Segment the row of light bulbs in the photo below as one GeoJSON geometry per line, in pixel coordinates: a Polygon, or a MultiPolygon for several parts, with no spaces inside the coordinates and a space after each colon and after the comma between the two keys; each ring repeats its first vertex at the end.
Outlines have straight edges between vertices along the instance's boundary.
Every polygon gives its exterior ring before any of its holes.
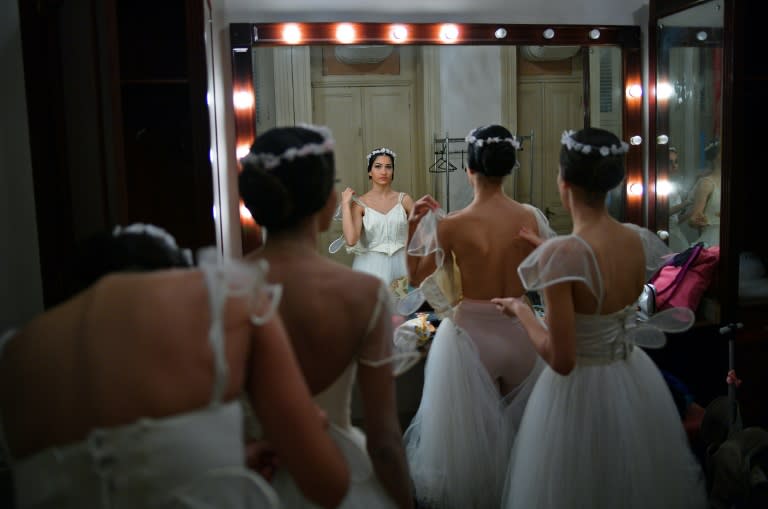
{"type": "MultiPolygon", "coordinates": [[[[444,23],[439,25],[437,32],[437,38],[441,43],[450,44],[460,42],[461,36],[461,29],[459,25],[454,23],[444,23]]],[[[281,36],[284,43],[293,45],[300,44],[305,40],[301,23],[285,23],[282,27],[281,36]]],[[[336,24],[335,39],[340,44],[351,44],[356,42],[358,38],[357,29],[353,23],[344,22],[336,24]]],[[[410,26],[403,24],[392,24],[387,32],[389,41],[394,44],[403,44],[412,40],[410,26]]],[[[501,40],[506,38],[508,34],[507,28],[499,27],[493,33],[496,39],[501,40]]],[[[550,40],[555,37],[555,29],[547,28],[541,33],[545,39],[550,40]]],[[[588,31],[588,37],[593,40],[599,39],[601,35],[600,30],[596,28],[588,31]]]]}

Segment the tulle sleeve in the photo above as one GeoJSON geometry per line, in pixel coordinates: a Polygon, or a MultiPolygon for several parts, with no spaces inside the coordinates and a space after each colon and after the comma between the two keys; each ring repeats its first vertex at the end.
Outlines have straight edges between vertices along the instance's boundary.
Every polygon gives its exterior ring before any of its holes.
{"type": "Polygon", "coordinates": [[[536,218],[539,236],[544,239],[549,239],[557,236],[557,233],[552,229],[546,216],[541,210],[534,206],[529,204],[523,204],[523,206],[532,212],[536,218]]]}
{"type": "Polygon", "coordinates": [[[574,235],[554,237],[546,241],[534,250],[518,267],[518,273],[525,288],[530,291],[540,291],[549,286],[566,282],[583,282],[598,300],[602,294],[602,281],[596,259],[589,245],[579,237],[574,235]]]}
{"type": "Polygon", "coordinates": [[[667,259],[674,252],[655,234],[646,228],[630,223],[625,223],[624,225],[637,233],[642,241],[645,258],[646,280],[650,278],[667,259]]]}
{"type": "Polygon", "coordinates": [[[407,254],[413,256],[427,256],[435,252],[438,258],[436,262],[438,266],[442,265],[443,249],[439,246],[437,227],[439,221],[446,216],[445,210],[437,209],[428,211],[421,220],[413,234],[407,248],[407,254]]]}
{"type": "Polygon", "coordinates": [[[376,367],[391,365],[394,376],[402,374],[422,358],[420,352],[396,348],[394,340],[392,298],[388,289],[383,283],[379,286],[376,303],[369,319],[368,326],[358,352],[358,362],[364,365],[376,367]]]}

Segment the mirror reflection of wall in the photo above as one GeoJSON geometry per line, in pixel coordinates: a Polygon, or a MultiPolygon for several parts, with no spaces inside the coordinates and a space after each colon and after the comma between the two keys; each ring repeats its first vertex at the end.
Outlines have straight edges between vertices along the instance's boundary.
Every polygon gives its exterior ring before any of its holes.
{"type": "MultiPolygon", "coordinates": [[[[388,146],[398,154],[395,188],[417,197],[430,192],[449,210],[460,210],[473,199],[463,168],[466,164],[464,136],[475,127],[499,122],[523,138],[518,169],[508,178],[504,189],[517,200],[531,203],[547,213],[556,231],[570,231],[570,220],[559,199],[556,184],[561,131],[580,128],[588,117],[590,125],[607,128],[622,135],[622,63],[620,47],[606,46],[582,47],[502,46],[453,46],[333,46],[255,47],[253,53],[253,79],[256,92],[256,133],[274,126],[304,122],[330,125],[337,142],[337,170],[342,188],[348,185],[362,194],[367,190],[364,156],[374,147],[388,146]],[[585,98],[585,81],[591,85],[585,98]]],[[[617,218],[623,215],[624,200],[621,188],[609,197],[609,208],[617,218]]]]}

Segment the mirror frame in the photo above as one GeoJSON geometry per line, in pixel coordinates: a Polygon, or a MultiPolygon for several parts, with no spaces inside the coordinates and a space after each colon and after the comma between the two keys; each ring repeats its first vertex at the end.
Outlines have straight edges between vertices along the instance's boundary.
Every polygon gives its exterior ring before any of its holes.
{"type": "MultiPolygon", "coordinates": [[[[721,191],[721,223],[720,238],[720,261],[718,265],[716,279],[719,285],[716,291],[719,301],[719,322],[734,318],[738,302],[738,259],[738,249],[732,245],[736,235],[728,230],[733,223],[734,179],[733,165],[734,161],[733,140],[730,134],[721,135],[722,178],[721,191]]],[[[712,0],[651,0],[649,8],[649,74],[648,78],[649,98],[649,142],[654,144],[649,150],[648,173],[648,190],[655,190],[657,181],[668,178],[668,164],[663,156],[666,146],[656,144],[656,138],[668,126],[660,124],[658,120],[661,106],[656,98],[657,67],[659,55],[658,23],[663,18],[706,3],[712,0]]],[[[722,0],[723,9],[723,27],[721,31],[722,55],[721,133],[733,133],[733,111],[734,13],[733,2],[722,0]]],[[[668,220],[660,220],[667,206],[666,197],[657,197],[655,191],[649,194],[648,207],[648,228],[654,231],[668,228],[668,220]]],[[[693,27],[689,30],[681,31],[680,45],[705,46],[694,38],[699,27],[693,27]]]]}
{"type": "MultiPolygon", "coordinates": [[[[445,23],[362,23],[350,22],[356,33],[354,44],[395,44],[390,35],[393,25],[403,25],[408,31],[408,39],[399,43],[406,45],[467,45],[616,46],[621,49],[623,94],[622,137],[628,140],[636,135],[641,142],[632,146],[626,156],[626,179],[624,216],[622,220],[641,225],[645,224],[643,193],[632,193],[629,188],[638,184],[644,187],[643,156],[643,123],[642,96],[632,96],[627,92],[632,85],[642,86],[641,30],[639,26],[617,25],[553,25],[531,24],[445,23]],[[440,38],[441,27],[446,24],[456,25],[459,36],[448,43],[440,38]],[[495,36],[500,28],[507,32],[503,37],[495,36]]],[[[293,45],[283,40],[282,33],[287,23],[230,23],[230,44],[232,63],[232,95],[245,93],[254,99],[252,49],[259,46],[286,46],[293,45]]],[[[238,147],[250,147],[255,138],[255,99],[234,107],[235,129],[235,147],[231,147],[237,155],[238,147]]],[[[291,22],[301,28],[302,40],[294,45],[340,45],[335,35],[337,27],[344,22],[291,22]]],[[[243,246],[246,253],[248,219],[241,217],[244,233],[243,246]]],[[[585,90],[589,90],[589,77],[584,76],[585,90]]],[[[584,120],[588,124],[588,113],[584,120]]]]}

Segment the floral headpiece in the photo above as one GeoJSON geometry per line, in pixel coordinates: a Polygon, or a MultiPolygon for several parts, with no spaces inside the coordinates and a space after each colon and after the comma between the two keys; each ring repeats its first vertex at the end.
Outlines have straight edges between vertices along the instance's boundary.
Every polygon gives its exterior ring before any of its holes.
{"type": "Polygon", "coordinates": [[[186,260],[191,264],[192,260],[191,251],[187,249],[179,249],[175,239],[171,234],[162,228],[151,224],[141,223],[133,223],[127,226],[116,225],[112,232],[112,237],[119,237],[126,234],[146,235],[158,239],[170,249],[174,251],[179,251],[186,260]]]}
{"type": "Polygon", "coordinates": [[[240,160],[242,164],[251,163],[268,170],[273,169],[280,165],[282,161],[286,161],[290,162],[297,158],[306,157],[312,155],[320,155],[329,153],[333,151],[335,144],[330,129],[324,126],[317,126],[304,124],[300,124],[299,127],[313,131],[321,135],[324,140],[320,143],[308,143],[300,147],[290,147],[280,154],[264,153],[255,153],[251,152],[240,160]]]}
{"type": "Polygon", "coordinates": [[[379,155],[387,155],[391,157],[394,162],[396,157],[396,153],[390,149],[386,148],[377,148],[372,151],[366,156],[366,160],[369,165],[372,159],[379,155]]]}
{"type": "Polygon", "coordinates": [[[475,135],[478,129],[473,129],[467,136],[465,140],[468,144],[472,144],[479,148],[485,144],[494,143],[507,143],[513,146],[517,150],[519,150],[521,145],[519,140],[515,137],[507,137],[503,138],[499,137],[477,138],[475,135]]]}
{"type": "Polygon", "coordinates": [[[605,157],[611,155],[619,155],[627,153],[630,145],[623,141],[622,140],[618,146],[614,144],[610,146],[596,146],[585,144],[575,140],[572,135],[576,132],[572,130],[567,130],[563,132],[561,139],[561,144],[566,146],[568,150],[579,152],[586,155],[591,153],[595,149],[601,156],[605,157]]]}

